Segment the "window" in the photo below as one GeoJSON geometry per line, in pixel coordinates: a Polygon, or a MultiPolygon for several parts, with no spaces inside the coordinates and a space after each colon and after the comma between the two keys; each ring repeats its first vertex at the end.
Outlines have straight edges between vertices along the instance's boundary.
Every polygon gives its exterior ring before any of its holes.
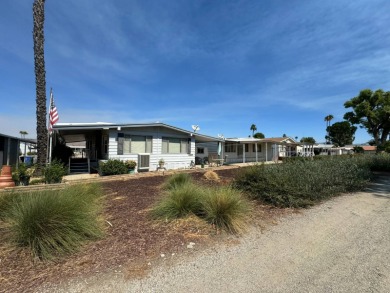
{"type": "MultiPolygon", "coordinates": [[[[257,144],[257,152],[261,152],[261,144],[257,144]]],[[[256,150],[256,144],[253,144],[253,151],[255,154],[256,150]]]]}
{"type": "Polygon", "coordinates": [[[197,150],[197,154],[204,154],[204,148],[202,147],[198,147],[197,150]]]}
{"type": "Polygon", "coordinates": [[[245,144],[245,151],[246,153],[249,152],[249,144],[245,144]]]}
{"type": "Polygon", "coordinates": [[[236,143],[234,143],[226,142],[225,145],[225,153],[235,153],[236,151],[236,143]]]}
{"type": "Polygon", "coordinates": [[[152,153],[152,137],[150,136],[125,135],[121,136],[120,137],[118,133],[118,155],[127,154],[148,153],[152,153]]]}
{"type": "Polygon", "coordinates": [[[162,153],[167,154],[187,154],[188,152],[189,146],[188,148],[189,143],[188,139],[174,138],[163,137],[162,140],[162,153]]]}

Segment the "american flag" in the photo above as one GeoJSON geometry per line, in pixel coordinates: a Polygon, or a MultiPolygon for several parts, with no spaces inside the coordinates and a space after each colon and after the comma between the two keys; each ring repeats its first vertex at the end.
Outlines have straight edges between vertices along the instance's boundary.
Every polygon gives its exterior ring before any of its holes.
{"type": "Polygon", "coordinates": [[[49,131],[51,134],[54,125],[58,122],[59,118],[59,117],[56,106],[55,107],[54,101],[54,97],[51,89],[50,98],[50,104],[49,121],[49,131]]]}

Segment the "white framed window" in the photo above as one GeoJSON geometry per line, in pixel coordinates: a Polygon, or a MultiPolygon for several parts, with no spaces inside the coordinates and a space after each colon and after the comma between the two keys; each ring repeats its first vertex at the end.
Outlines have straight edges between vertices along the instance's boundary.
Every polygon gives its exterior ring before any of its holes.
{"type": "Polygon", "coordinates": [[[163,137],[162,140],[162,153],[165,154],[188,154],[189,148],[189,143],[188,139],[178,138],[167,137],[163,137]]]}
{"type": "Polygon", "coordinates": [[[200,154],[204,154],[204,148],[202,147],[197,147],[197,152],[195,153],[200,154]]]}
{"type": "Polygon", "coordinates": [[[148,153],[152,153],[152,137],[150,136],[128,135],[123,135],[123,137],[118,137],[118,154],[129,154],[148,153]]]}
{"type": "Polygon", "coordinates": [[[230,142],[226,142],[225,145],[225,153],[235,153],[237,149],[237,147],[236,143],[230,142]]]}

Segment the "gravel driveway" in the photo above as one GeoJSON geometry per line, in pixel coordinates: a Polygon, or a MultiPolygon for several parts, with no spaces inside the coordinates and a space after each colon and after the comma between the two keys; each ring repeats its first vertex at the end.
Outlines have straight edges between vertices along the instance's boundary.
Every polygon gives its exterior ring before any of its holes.
{"type": "Polygon", "coordinates": [[[148,276],[142,279],[125,280],[119,275],[93,281],[88,280],[72,284],[64,292],[238,292],[390,292],[390,176],[382,176],[364,192],[338,197],[313,208],[285,217],[275,226],[262,233],[255,229],[243,237],[238,238],[239,245],[223,245],[186,256],[173,256],[166,252],[166,263],[153,268],[148,276]],[[173,258],[177,258],[174,265],[168,265],[173,258]]]}

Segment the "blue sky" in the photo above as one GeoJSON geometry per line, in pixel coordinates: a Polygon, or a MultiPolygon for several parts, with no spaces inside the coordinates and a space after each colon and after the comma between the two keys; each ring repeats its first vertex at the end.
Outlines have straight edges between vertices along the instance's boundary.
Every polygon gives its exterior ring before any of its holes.
{"type": "MultiPolygon", "coordinates": [[[[252,123],[268,137],[287,135],[293,137],[313,136],[317,141],[324,141],[325,129],[324,117],[329,114],[335,116],[333,123],[341,121],[346,110],[343,105],[345,101],[355,96],[364,88],[390,90],[390,1],[386,0],[306,0],[223,1],[179,0],[164,1],[100,0],[77,0],[57,1],[47,0],[46,4],[45,35],[45,49],[47,97],[52,86],[61,122],[111,122],[115,123],[162,122],[190,130],[193,123],[201,127],[200,133],[216,136],[221,133],[226,137],[245,137],[252,133],[249,129],[252,123]]],[[[0,15],[0,133],[18,136],[21,129],[27,131],[30,137],[35,137],[35,84],[32,30],[32,0],[3,0],[0,15]]],[[[358,129],[355,143],[363,143],[370,139],[365,130],[358,129]]]]}

